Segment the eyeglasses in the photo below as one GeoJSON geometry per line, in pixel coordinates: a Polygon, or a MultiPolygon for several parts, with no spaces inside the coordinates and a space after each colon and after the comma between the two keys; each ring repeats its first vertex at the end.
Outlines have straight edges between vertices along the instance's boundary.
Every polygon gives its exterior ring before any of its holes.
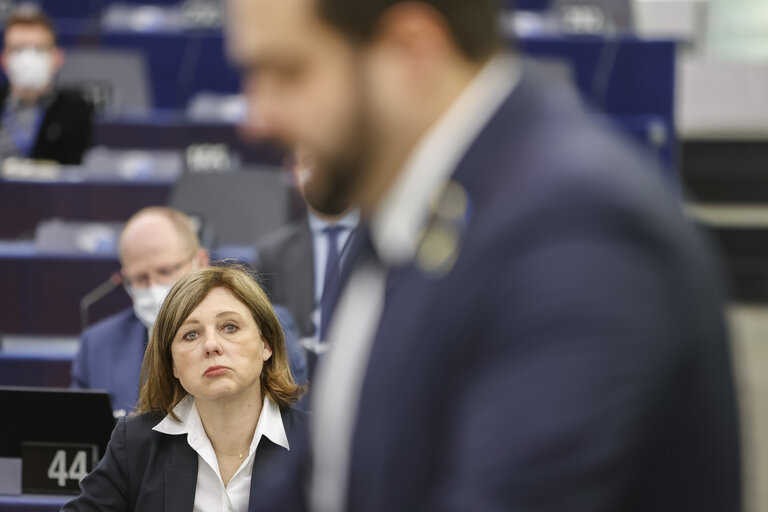
{"type": "Polygon", "coordinates": [[[175,280],[182,268],[188,264],[194,258],[194,253],[177,264],[165,266],[155,269],[153,271],[132,276],[123,273],[123,283],[126,288],[131,289],[141,289],[149,287],[150,283],[165,284],[169,284],[175,280]]]}

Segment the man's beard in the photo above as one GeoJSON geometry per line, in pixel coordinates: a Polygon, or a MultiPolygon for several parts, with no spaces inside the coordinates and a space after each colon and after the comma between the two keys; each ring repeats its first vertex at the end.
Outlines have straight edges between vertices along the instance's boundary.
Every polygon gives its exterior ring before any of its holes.
{"type": "Polygon", "coordinates": [[[370,138],[370,132],[367,125],[362,105],[358,105],[357,117],[350,127],[342,149],[335,155],[313,153],[313,169],[303,188],[304,199],[310,207],[322,214],[336,216],[344,213],[356,206],[361,187],[367,175],[367,169],[370,164],[368,151],[370,138]]]}
{"type": "Polygon", "coordinates": [[[311,177],[304,187],[304,199],[311,208],[324,215],[335,216],[342,214],[350,209],[355,201],[355,194],[359,180],[360,168],[351,161],[346,162],[337,161],[331,162],[316,163],[311,177]],[[323,169],[317,168],[322,165],[323,169]]]}

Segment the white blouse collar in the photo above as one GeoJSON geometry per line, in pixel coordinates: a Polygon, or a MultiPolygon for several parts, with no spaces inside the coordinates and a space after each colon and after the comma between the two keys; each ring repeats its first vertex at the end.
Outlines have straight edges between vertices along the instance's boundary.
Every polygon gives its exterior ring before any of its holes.
{"type": "MultiPolygon", "coordinates": [[[[152,429],[168,435],[178,435],[187,434],[189,445],[196,449],[195,445],[207,437],[194,401],[194,397],[187,395],[173,410],[180,421],[176,421],[169,414],[152,429]]],[[[261,437],[266,437],[276,444],[288,450],[290,448],[279,408],[269,397],[265,395],[262,408],[249,452],[254,452],[261,437]]]]}

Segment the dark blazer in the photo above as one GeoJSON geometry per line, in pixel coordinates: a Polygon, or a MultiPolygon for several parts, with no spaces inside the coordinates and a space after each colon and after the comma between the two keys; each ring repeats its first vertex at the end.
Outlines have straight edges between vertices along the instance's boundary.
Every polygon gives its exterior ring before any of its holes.
{"type": "MultiPolygon", "coordinates": [[[[131,307],[96,323],[81,333],[79,350],[73,361],[71,386],[75,388],[94,389],[103,389],[109,392],[113,409],[120,410],[133,411],[138,398],[141,366],[147,341],[147,330],[135,315],[131,307]]],[[[287,354],[294,379],[302,385],[307,379],[307,363],[305,355],[299,344],[298,332],[295,322],[287,310],[279,306],[273,306],[284,332],[287,354]]]]}
{"type": "MultiPolygon", "coordinates": [[[[189,446],[186,435],[167,435],[151,429],[163,419],[160,415],[149,413],[137,416],[121,418],[116,425],[104,456],[95,470],[80,482],[81,495],[61,508],[66,512],[105,511],[138,511],[192,512],[197,484],[198,454],[189,446]]],[[[303,500],[303,482],[285,478],[291,471],[293,446],[301,444],[305,432],[306,414],[292,409],[285,409],[281,413],[291,451],[287,450],[264,437],[260,441],[256,452],[251,480],[249,512],[282,511],[282,506],[295,507],[303,500]],[[288,501],[274,502],[276,496],[288,501]]]]}
{"type": "Polygon", "coordinates": [[[312,235],[307,217],[303,215],[302,219],[290,224],[267,236],[256,244],[256,267],[260,275],[261,283],[273,302],[283,305],[292,313],[299,327],[299,331],[302,337],[312,336],[316,328],[312,319],[312,314],[316,305],[314,255],[312,235]]]}
{"type": "MultiPolygon", "coordinates": [[[[83,96],[81,92],[77,90],[60,88],[53,91],[53,99],[45,114],[31,155],[32,159],[52,160],[64,165],[78,165],[82,163],[83,154],[90,145],[92,137],[93,107],[83,96]]],[[[9,88],[7,83],[0,88],[0,113],[4,109],[9,93],[9,88]]]]}
{"type": "MultiPolygon", "coordinates": [[[[738,428],[730,358],[722,314],[723,297],[710,249],[681,214],[679,200],[641,152],[610,126],[583,110],[570,86],[546,80],[531,68],[461,159],[453,178],[468,194],[465,223],[455,223],[460,242],[447,267],[435,273],[415,263],[389,270],[384,308],[361,393],[352,449],[347,510],[351,512],[430,511],[603,512],[716,512],[741,510],[738,428]]],[[[434,218],[431,229],[457,220],[434,218]]],[[[354,251],[359,259],[365,245],[363,236],[354,251]]]]}

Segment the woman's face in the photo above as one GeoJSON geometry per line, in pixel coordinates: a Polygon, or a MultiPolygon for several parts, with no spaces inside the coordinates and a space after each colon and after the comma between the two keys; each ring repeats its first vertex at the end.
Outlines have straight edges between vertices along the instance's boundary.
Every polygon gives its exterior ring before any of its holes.
{"type": "Polygon", "coordinates": [[[211,290],[204,300],[192,312],[177,331],[171,346],[174,376],[178,378],[183,388],[197,400],[215,400],[232,398],[246,392],[260,393],[260,376],[264,362],[272,356],[272,350],[263,338],[260,330],[248,308],[226,288],[219,287],[211,290]]]}

